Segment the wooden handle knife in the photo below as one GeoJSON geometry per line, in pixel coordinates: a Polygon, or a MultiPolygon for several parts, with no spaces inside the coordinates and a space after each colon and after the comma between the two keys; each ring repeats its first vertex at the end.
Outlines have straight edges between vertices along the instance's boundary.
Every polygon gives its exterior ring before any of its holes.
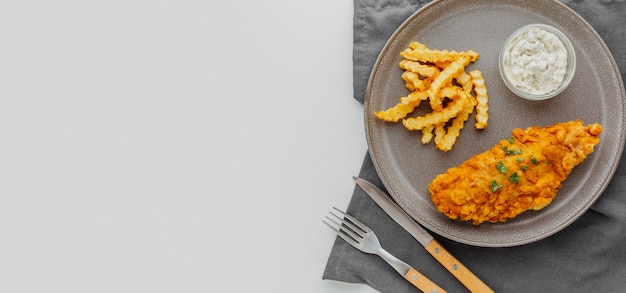
{"type": "Polygon", "coordinates": [[[384,192],[372,183],[361,178],[354,177],[355,181],[390,217],[406,230],[420,243],[425,247],[428,252],[467,288],[472,292],[489,293],[495,292],[490,288],[464,265],[453,256],[423,228],[418,224],[408,215],[384,192]]]}

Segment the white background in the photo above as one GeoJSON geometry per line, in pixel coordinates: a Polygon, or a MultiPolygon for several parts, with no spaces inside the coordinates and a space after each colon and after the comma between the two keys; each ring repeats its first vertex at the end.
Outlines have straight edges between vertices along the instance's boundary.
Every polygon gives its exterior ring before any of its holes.
{"type": "Polygon", "coordinates": [[[320,280],[335,236],[321,221],[331,206],[346,208],[355,185],[350,176],[357,175],[366,151],[362,106],[352,98],[352,0],[289,0],[239,1],[159,0],[57,1],[1,1],[0,12],[0,292],[372,292],[367,286],[320,280]]]}

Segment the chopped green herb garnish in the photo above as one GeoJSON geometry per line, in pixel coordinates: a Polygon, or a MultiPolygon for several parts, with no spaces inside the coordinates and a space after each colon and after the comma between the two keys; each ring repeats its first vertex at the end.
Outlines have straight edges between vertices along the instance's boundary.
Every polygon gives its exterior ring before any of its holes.
{"type": "Polygon", "coordinates": [[[528,169],[528,166],[525,165],[521,167],[521,170],[524,171],[528,169]]]}
{"type": "Polygon", "coordinates": [[[519,157],[521,158],[517,158],[516,161],[521,163],[522,161],[523,163],[523,158],[519,157]]]}
{"type": "Polygon", "coordinates": [[[509,143],[512,144],[514,143],[514,137],[510,137],[508,140],[509,143]]]}
{"type": "Polygon", "coordinates": [[[491,190],[492,192],[496,192],[499,189],[503,187],[503,185],[497,185],[499,184],[495,181],[497,180],[492,180],[491,185],[491,190]]]}
{"type": "Polygon", "coordinates": [[[499,161],[497,165],[496,166],[496,167],[500,173],[505,174],[508,172],[508,168],[505,166],[504,165],[502,161],[499,161]]]}
{"type": "Polygon", "coordinates": [[[539,163],[535,157],[533,156],[531,156],[530,159],[531,163],[534,163],[532,164],[538,165],[539,163]]]}
{"type": "Polygon", "coordinates": [[[513,150],[508,149],[508,147],[507,146],[503,146],[502,149],[505,153],[505,154],[510,155],[517,155],[522,153],[522,151],[521,149],[513,150]]]}
{"type": "Polygon", "coordinates": [[[520,177],[517,173],[516,171],[515,173],[514,173],[509,177],[509,181],[513,183],[517,184],[519,183],[519,179],[520,177]]]}

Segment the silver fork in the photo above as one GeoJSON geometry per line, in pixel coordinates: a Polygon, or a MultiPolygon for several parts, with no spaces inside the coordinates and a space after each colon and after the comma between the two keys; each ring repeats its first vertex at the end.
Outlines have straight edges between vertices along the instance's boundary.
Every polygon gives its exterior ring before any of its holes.
{"type": "Polygon", "coordinates": [[[333,218],[327,216],[323,223],[325,224],[337,233],[337,235],[356,248],[366,253],[378,255],[394,268],[397,272],[421,291],[429,293],[442,293],[447,292],[408,264],[395,257],[382,248],[378,239],[373,231],[368,227],[357,219],[334,207],[333,208],[339,215],[330,211],[333,218]]]}

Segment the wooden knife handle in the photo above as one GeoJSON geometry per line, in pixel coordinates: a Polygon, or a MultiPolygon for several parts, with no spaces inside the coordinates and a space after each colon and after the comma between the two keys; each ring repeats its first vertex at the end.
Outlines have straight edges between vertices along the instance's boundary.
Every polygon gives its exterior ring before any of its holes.
{"type": "Polygon", "coordinates": [[[451,273],[467,288],[472,292],[477,292],[484,293],[482,292],[493,293],[494,291],[490,288],[475,275],[466,267],[446,250],[440,243],[433,239],[426,247],[426,250],[437,260],[451,273]]]}
{"type": "Polygon", "coordinates": [[[418,271],[411,267],[404,277],[407,280],[420,290],[426,293],[445,293],[447,292],[422,274],[418,272],[418,271]]]}

